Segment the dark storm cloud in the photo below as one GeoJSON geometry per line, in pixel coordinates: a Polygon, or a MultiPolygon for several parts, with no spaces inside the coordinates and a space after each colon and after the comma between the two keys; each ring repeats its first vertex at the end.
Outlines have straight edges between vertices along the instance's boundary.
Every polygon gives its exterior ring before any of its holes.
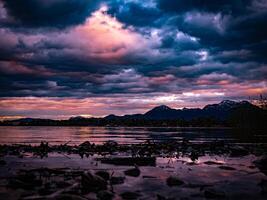
{"type": "Polygon", "coordinates": [[[218,13],[216,12],[230,13],[236,15],[236,14],[245,13],[248,8],[251,4],[252,0],[215,0],[217,1],[211,0],[178,0],[172,1],[174,0],[158,0],[158,7],[163,10],[170,12],[174,12],[181,13],[191,11],[196,11],[194,10],[205,12],[211,12],[218,13]]]}
{"type": "Polygon", "coordinates": [[[175,0],[151,0],[147,1],[107,0],[103,1],[77,0],[29,0],[25,1],[13,0],[3,1],[3,8],[0,4],[0,12],[6,11],[8,20],[2,21],[0,13],[0,43],[0,79],[1,89],[0,96],[5,97],[9,96],[68,97],[84,98],[85,97],[124,94],[146,95],[159,92],[164,93],[182,93],[186,91],[217,89],[227,88],[231,84],[250,84],[258,82],[257,87],[263,87],[265,82],[267,61],[266,53],[267,31],[266,24],[267,14],[266,10],[267,4],[265,0],[189,0],[185,1],[175,0]]]}
{"type": "Polygon", "coordinates": [[[155,7],[147,7],[144,4],[135,2],[125,3],[122,6],[122,2],[111,1],[110,3],[109,1],[110,8],[108,11],[108,13],[117,18],[122,22],[128,25],[141,26],[156,26],[161,21],[157,21],[162,17],[164,13],[163,13],[158,9],[155,7]]]}
{"type": "Polygon", "coordinates": [[[6,9],[9,16],[15,19],[10,25],[18,26],[39,27],[66,27],[72,25],[78,24],[84,22],[85,20],[92,11],[96,9],[99,1],[97,0],[48,0],[28,0],[24,1],[18,0],[2,0],[5,9],[6,9]]]}

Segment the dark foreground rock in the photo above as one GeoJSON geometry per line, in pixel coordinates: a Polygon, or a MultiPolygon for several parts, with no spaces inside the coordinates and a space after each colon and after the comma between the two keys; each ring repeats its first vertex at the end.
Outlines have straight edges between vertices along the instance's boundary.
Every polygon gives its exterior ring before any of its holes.
{"type": "Polygon", "coordinates": [[[135,192],[125,192],[120,195],[122,198],[122,199],[129,200],[133,200],[138,199],[141,195],[139,193],[135,192]]]}
{"type": "Polygon", "coordinates": [[[226,196],[224,192],[215,190],[216,189],[208,189],[204,191],[204,194],[206,198],[211,199],[218,199],[225,198],[226,196]]]}
{"type": "Polygon", "coordinates": [[[104,171],[97,171],[95,174],[101,177],[105,180],[108,181],[110,178],[110,174],[108,172],[104,171]]]}
{"type": "Polygon", "coordinates": [[[99,191],[97,194],[97,198],[101,200],[112,200],[114,196],[115,195],[111,192],[106,190],[102,190],[104,191],[99,191]]]}
{"type": "Polygon", "coordinates": [[[168,177],[166,181],[168,186],[172,187],[175,186],[179,186],[184,184],[184,182],[177,177],[171,176],[169,177],[168,177]]]}
{"type": "Polygon", "coordinates": [[[258,167],[260,171],[266,175],[267,175],[267,156],[263,156],[261,159],[254,161],[254,163],[256,166],[257,167],[258,167]]]}
{"type": "Polygon", "coordinates": [[[135,167],[135,168],[124,171],[125,175],[134,177],[138,177],[139,176],[141,172],[139,168],[137,167],[135,167]]]}
{"type": "Polygon", "coordinates": [[[85,172],[82,176],[81,180],[81,184],[83,193],[94,192],[102,190],[106,190],[107,188],[107,182],[102,178],[96,175],[93,175],[89,172],[85,172]]]}
{"type": "Polygon", "coordinates": [[[136,165],[141,166],[156,166],[156,158],[154,157],[116,157],[112,158],[101,158],[97,160],[99,160],[103,163],[108,164],[118,165],[125,166],[132,166],[136,165]]]}
{"type": "Polygon", "coordinates": [[[110,180],[110,183],[113,185],[123,184],[125,179],[125,177],[122,177],[118,176],[120,177],[114,176],[112,176],[110,180]]]}
{"type": "Polygon", "coordinates": [[[232,170],[230,171],[237,170],[235,168],[228,166],[219,166],[220,169],[225,170],[232,170]]]}

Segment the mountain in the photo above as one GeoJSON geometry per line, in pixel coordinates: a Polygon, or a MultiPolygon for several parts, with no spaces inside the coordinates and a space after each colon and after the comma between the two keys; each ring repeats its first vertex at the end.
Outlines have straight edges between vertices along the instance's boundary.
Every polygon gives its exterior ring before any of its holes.
{"type": "Polygon", "coordinates": [[[143,115],[143,118],[148,119],[173,119],[177,118],[177,110],[171,108],[165,105],[161,105],[161,106],[156,107],[151,110],[150,110],[143,115]]]}
{"type": "Polygon", "coordinates": [[[184,127],[188,126],[199,127],[216,127],[220,126],[223,127],[227,126],[232,127],[236,127],[248,129],[262,129],[267,130],[267,111],[260,108],[246,101],[235,102],[235,101],[226,100],[216,104],[207,105],[203,108],[192,108],[174,109],[165,105],[157,106],[143,114],[124,115],[124,116],[109,115],[103,118],[86,118],[79,116],[71,118],[67,120],[61,120],[39,119],[29,118],[7,121],[0,121],[0,125],[7,126],[5,125],[26,126],[176,126],[180,126],[184,127]]]}
{"type": "Polygon", "coordinates": [[[179,109],[174,109],[169,107],[165,105],[158,106],[154,108],[143,114],[127,115],[122,116],[110,115],[104,118],[110,120],[136,119],[153,120],[190,120],[202,118],[211,118],[222,121],[227,120],[236,109],[243,108],[255,110],[259,109],[258,107],[252,104],[247,101],[242,101],[238,102],[227,100],[225,100],[217,104],[211,104],[204,107],[203,109],[197,108],[187,109],[189,108],[179,109]]]}

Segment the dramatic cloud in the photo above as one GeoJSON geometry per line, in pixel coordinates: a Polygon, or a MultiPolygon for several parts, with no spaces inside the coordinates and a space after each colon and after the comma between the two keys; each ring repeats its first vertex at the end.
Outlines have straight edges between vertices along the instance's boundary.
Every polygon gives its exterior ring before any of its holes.
{"type": "Polygon", "coordinates": [[[0,0],[0,109],[2,117],[23,116],[57,117],[62,118],[74,115],[89,115],[100,116],[112,113],[117,114],[142,112],[158,104],[167,104],[176,108],[200,106],[226,99],[238,100],[257,97],[261,94],[267,95],[267,75],[267,30],[266,26],[267,12],[267,0],[261,0],[189,0],[185,1],[175,0],[150,0],[146,1],[134,0],[29,0],[25,1],[15,0],[0,0]]]}
{"type": "Polygon", "coordinates": [[[17,0],[2,0],[2,7],[4,7],[9,16],[13,18],[11,25],[17,26],[40,27],[56,27],[60,28],[81,23],[84,22],[92,10],[93,11],[97,6],[99,1],[97,0],[43,0],[29,0],[25,1],[17,0]]]}

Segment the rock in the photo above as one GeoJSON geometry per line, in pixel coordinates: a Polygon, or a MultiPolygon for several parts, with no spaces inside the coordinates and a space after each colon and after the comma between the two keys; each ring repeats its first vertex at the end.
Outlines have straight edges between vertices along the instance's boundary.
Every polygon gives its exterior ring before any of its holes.
{"type": "Polygon", "coordinates": [[[106,181],[110,179],[110,176],[108,172],[104,171],[97,171],[96,174],[97,175],[101,177],[106,180],[106,181]]]}
{"type": "Polygon", "coordinates": [[[156,158],[154,157],[114,157],[112,158],[99,158],[98,161],[99,159],[102,163],[115,165],[128,166],[132,166],[136,165],[141,166],[156,166],[156,158]]]}
{"type": "Polygon", "coordinates": [[[24,183],[23,181],[16,179],[11,179],[8,184],[9,187],[16,189],[23,188],[21,189],[29,190],[34,189],[31,187],[33,186],[27,183],[24,183]]]}
{"type": "Polygon", "coordinates": [[[137,167],[135,167],[135,168],[124,171],[125,175],[134,177],[138,177],[140,174],[141,173],[139,168],[137,167]]]}
{"type": "Polygon", "coordinates": [[[199,153],[196,151],[192,151],[189,156],[190,158],[193,162],[197,160],[198,160],[199,156],[199,153]]]}
{"type": "Polygon", "coordinates": [[[9,182],[9,186],[13,188],[22,188],[28,190],[33,189],[31,188],[37,187],[42,185],[42,180],[37,178],[34,174],[35,173],[31,173],[27,172],[28,173],[23,174],[25,173],[20,174],[15,178],[10,180],[9,182]]]}
{"type": "Polygon", "coordinates": [[[120,195],[122,198],[123,199],[129,200],[133,200],[138,199],[141,195],[139,193],[133,192],[125,192],[120,195]]]}
{"type": "Polygon", "coordinates": [[[25,174],[21,174],[17,176],[17,180],[18,179],[23,182],[34,186],[40,186],[42,185],[42,181],[41,179],[37,179],[36,175],[32,172],[26,172],[25,174]]]}
{"type": "Polygon", "coordinates": [[[237,170],[235,168],[227,166],[220,166],[219,168],[223,170],[237,170]]]}
{"type": "Polygon", "coordinates": [[[83,142],[83,143],[78,146],[80,147],[90,147],[91,145],[92,144],[88,141],[87,141],[83,142]]]}
{"type": "Polygon", "coordinates": [[[102,190],[104,191],[99,191],[97,194],[97,198],[101,200],[112,200],[114,196],[115,195],[111,192],[106,190],[102,190]]]}
{"type": "Polygon", "coordinates": [[[168,177],[166,181],[168,186],[170,187],[183,185],[185,183],[183,181],[176,177],[172,176],[168,177]]]}
{"type": "Polygon", "coordinates": [[[107,141],[104,143],[104,145],[112,147],[117,147],[118,145],[119,144],[115,141],[111,140],[107,141]]]}
{"type": "Polygon", "coordinates": [[[267,156],[264,156],[259,160],[254,161],[254,165],[255,164],[257,168],[259,168],[260,171],[266,175],[267,175],[267,156]]]}
{"type": "Polygon", "coordinates": [[[53,199],[58,200],[86,200],[88,199],[77,195],[69,194],[61,194],[57,196],[53,199]]]}
{"type": "Polygon", "coordinates": [[[211,161],[207,161],[205,162],[204,163],[204,164],[209,165],[222,165],[222,163],[211,161]]]}
{"type": "Polygon", "coordinates": [[[124,183],[125,177],[111,177],[110,182],[112,185],[123,184],[124,183]]]}
{"type": "Polygon", "coordinates": [[[0,160],[0,165],[6,165],[6,161],[4,160],[0,160]]]}
{"type": "Polygon", "coordinates": [[[226,196],[224,192],[213,190],[215,189],[208,189],[204,191],[204,194],[206,198],[216,199],[217,198],[225,198],[225,196],[226,196]]]}
{"type": "Polygon", "coordinates": [[[81,183],[83,193],[94,192],[96,192],[102,190],[106,190],[107,188],[107,182],[102,178],[96,175],[95,176],[93,175],[89,172],[82,174],[81,183]]]}
{"type": "Polygon", "coordinates": [[[260,183],[259,184],[260,188],[261,186],[261,190],[262,194],[267,194],[267,180],[266,179],[262,179],[260,183]]]}
{"type": "Polygon", "coordinates": [[[42,188],[38,190],[38,194],[43,195],[41,196],[45,195],[49,195],[55,192],[56,191],[49,189],[51,188],[42,188]]]}

